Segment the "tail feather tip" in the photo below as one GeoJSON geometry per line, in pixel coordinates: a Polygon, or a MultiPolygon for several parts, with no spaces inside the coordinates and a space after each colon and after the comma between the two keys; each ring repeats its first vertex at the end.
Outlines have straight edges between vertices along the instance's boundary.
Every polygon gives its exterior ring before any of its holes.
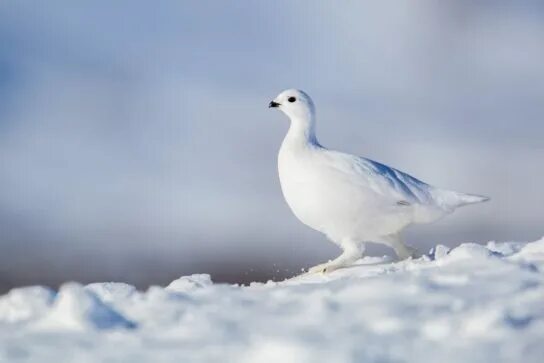
{"type": "Polygon", "coordinates": [[[460,198],[460,205],[464,205],[478,203],[486,202],[490,200],[491,198],[487,196],[470,194],[461,194],[459,200],[460,198]]]}

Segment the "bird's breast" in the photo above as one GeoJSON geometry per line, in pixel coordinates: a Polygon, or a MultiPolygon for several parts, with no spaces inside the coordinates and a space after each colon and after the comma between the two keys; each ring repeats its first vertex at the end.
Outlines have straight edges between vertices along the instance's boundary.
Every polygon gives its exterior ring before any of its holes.
{"type": "Polygon", "coordinates": [[[329,234],[332,227],[356,223],[361,216],[360,209],[365,204],[359,189],[351,183],[347,183],[337,174],[324,163],[319,152],[293,152],[280,150],[278,161],[278,168],[281,187],[284,197],[291,210],[300,221],[309,226],[324,233],[329,234]]]}
{"type": "Polygon", "coordinates": [[[281,148],[278,158],[278,170],[280,183],[283,195],[290,208],[297,217],[304,223],[316,228],[319,223],[318,216],[316,216],[319,206],[320,198],[318,197],[321,189],[320,185],[317,181],[319,178],[319,172],[311,157],[304,152],[297,153],[281,148]]]}

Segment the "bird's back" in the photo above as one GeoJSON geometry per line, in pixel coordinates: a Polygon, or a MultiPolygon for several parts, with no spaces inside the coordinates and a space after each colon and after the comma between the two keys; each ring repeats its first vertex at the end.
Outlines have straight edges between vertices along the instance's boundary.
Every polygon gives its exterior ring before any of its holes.
{"type": "MultiPolygon", "coordinates": [[[[327,183],[331,188],[328,193],[341,193],[340,185],[350,184],[364,197],[359,200],[371,203],[374,208],[379,208],[382,213],[403,219],[407,224],[414,223],[427,223],[438,219],[450,213],[458,207],[463,205],[485,201],[484,197],[456,192],[435,187],[406,173],[378,162],[366,158],[331,150],[322,147],[318,147],[310,150],[310,156],[306,156],[306,161],[311,160],[314,169],[318,169],[321,180],[316,179],[314,183],[327,183]]],[[[350,188],[344,190],[354,190],[350,188]]]]}
{"type": "Polygon", "coordinates": [[[346,158],[350,159],[356,170],[362,177],[368,179],[369,184],[374,185],[376,191],[386,197],[393,196],[398,199],[397,204],[408,206],[412,205],[415,210],[413,223],[428,223],[454,211],[458,207],[487,201],[490,198],[483,196],[463,193],[436,187],[420,180],[406,173],[386,165],[366,158],[353,156],[354,155],[344,154],[346,158]]]}

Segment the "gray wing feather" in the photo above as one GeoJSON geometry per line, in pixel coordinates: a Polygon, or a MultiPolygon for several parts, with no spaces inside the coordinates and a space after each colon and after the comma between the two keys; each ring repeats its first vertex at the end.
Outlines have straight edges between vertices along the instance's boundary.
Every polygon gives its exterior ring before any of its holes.
{"type": "Polygon", "coordinates": [[[395,191],[403,196],[402,200],[398,201],[400,202],[412,204],[413,203],[428,204],[432,199],[431,191],[432,187],[428,184],[410,175],[388,166],[372,160],[364,158],[359,158],[361,166],[373,177],[377,177],[395,191]]]}

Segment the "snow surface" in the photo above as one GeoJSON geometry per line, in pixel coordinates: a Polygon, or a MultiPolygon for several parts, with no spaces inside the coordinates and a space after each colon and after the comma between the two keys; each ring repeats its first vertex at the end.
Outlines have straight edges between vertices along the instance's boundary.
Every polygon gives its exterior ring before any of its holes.
{"type": "Polygon", "coordinates": [[[336,271],[328,275],[307,275],[280,282],[254,283],[249,286],[213,284],[208,275],[184,276],[165,287],[153,286],[143,293],[124,283],[96,283],[85,286],[73,282],[62,285],[58,292],[39,286],[17,288],[0,297],[0,362],[307,362],[543,362],[544,353],[544,239],[531,243],[490,243],[486,246],[468,243],[451,250],[439,244],[426,257],[394,263],[387,258],[365,257],[353,267],[336,271]]]}

